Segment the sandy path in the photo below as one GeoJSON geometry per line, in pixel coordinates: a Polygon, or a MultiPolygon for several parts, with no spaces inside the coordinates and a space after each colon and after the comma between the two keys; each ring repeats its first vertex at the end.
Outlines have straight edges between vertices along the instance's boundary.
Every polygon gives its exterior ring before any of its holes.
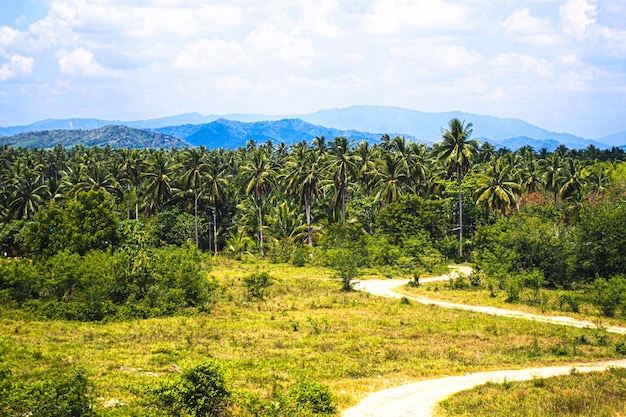
{"type": "Polygon", "coordinates": [[[373,393],[356,406],[343,412],[343,417],[398,417],[419,416],[424,417],[431,416],[436,404],[453,394],[489,382],[519,381],[528,380],[535,378],[568,375],[574,367],[577,372],[601,371],[611,367],[626,367],[626,360],[621,361],[549,367],[518,370],[509,370],[475,373],[462,376],[455,376],[413,383],[373,393]]]}
{"type": "MultiPolygon", "coordinates": [[[[538,377],[548,377],[568,374],[574,368],[579,372],[587,372],[607,369],[609,367],[626,367],[626,360],[609,362],[538,368],[518,370],[506,370],[475,373],[462,376],[453,376],[413,383],[373,393],[356,406],[343,412],[343,417],[388,417],[431,416],[436,404],[453,394],[491,381],[496,382],[519,380],[528,380],[538,377]]],[[[398,298],[405,297],[420,303],[437,306],[485,313],[500,316],[525,319],[583,328],[596,328],[597,324],[591,322],[560,316],[546,316],[499,308],[458,304],[418,297],[403,295],[392,290],[406,284],[407,280],[363,280],[355,285],[355,289],[365,291],[378,296],[398,298]]],[[[448,280],[458,272],[454,271],[450,275],[421,279],[420,282],[448,280]]],[[[626,328],[612,326],[605,329],[610,332],[626,334],[626,328]]],[[[456,271],[468,275],[472,269],[468,267],[461,267],[456,271]]]]}
{"type": "MultiPolygon", "coordinates": [[[[367,280],[356,283],[355,289],[371,293],[373,295],[396,298],[400,298],[404,297],[417,302],[428,305],[434,305],[442,307],[483,313],[492,315],[525,319],[582,328],[598,328],[598,323],[584,320],[579,320],[565,316],[550,316],[528,313],[516,310],[511,310],[495,307],[460,304],[432,299],[419,296],[411,296],[395,292],[394,289],[407,284],[408,280],[395,280],[386,279],[382,280],[367,280]]],[[[621,334],[626,334],[626,328],[614,326],[604,326],[603,328],[609,332],[621,334]]],[[[420,282],[429,282],[447,280],[451,278],[450,274],[437,277],[420,279],[420,282]]],[[[460,271],[465,274],[466,269],[460,271]]]]}

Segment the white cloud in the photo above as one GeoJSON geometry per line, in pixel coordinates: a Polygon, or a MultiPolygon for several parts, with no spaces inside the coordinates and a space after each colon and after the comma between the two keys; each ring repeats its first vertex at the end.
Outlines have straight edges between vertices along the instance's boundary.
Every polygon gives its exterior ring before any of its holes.
{"type": "Polygon", "coordinates": [[[12,79],[20,77],[27,76],[31,75],[33,71],[35,60],[31,57],[27,57],[20,55],[13,55],[7,63],[3,64],[0,68],[0,82],[3,82],[12,79]]]}
{"type": "Polygon", "coordinates": [[[506,74],[512,77],[514,75],[528,77],[538,77],[541,79],[549,78],[554,74],[551,63],[547,59],[538,58],[528,55],[524,55],[516,53],[503,53],[495,57],[491,60],[491,64],[498,72],[506,74]]]}
{"type": "Polygon", "coordinates": [[[186,70],[194,70],[212,72],[224,72],[230,70],[235,70],[245,59],[245,53],[241,46],[235,41],[211,40],[201,40],[186,45],[178,55],[173,65],[176,68],[186,70]]]}
{"type": "Polygon", "coordinates": [[[597,0],[569,0],[559,8],[559,14],[562,20],[563,28],[565,34],[579,40],[583,40],[588,29],[596,23],[597,7],[597,0]]]}
{"type": "Polygon", "coordinates": [[[277,67],[277,61],[288,66],[306,68],[311,64],[315,51],[312,41],[307,38],[298,36],[292,33],[284,33],[273,26],[263,24],[248,35],[245,41],[246,47],[250,54],[269,67],[277,67]]]}
{"type": "Polygon", "coordinates": [[[421,29],[450,32],[455,32],[468,28],[469,24],[468,18],[469,10],[466,6],[452,3],[441,0],[376,0],[372,6],[370,11],[365,17],[368,31],[381,35],[391,35],[413,29],[421,29]]]}
{"type": "Polygon", "coordinates": [[[94,78],[113,78],[121,76],[121,72],[104,68],[96,60],[92,52],[82,47],[78,47],[70,52],[62,49],[58,54],[58,62],[61,69],[62,73],[69,75],[75,75],[94,78]]]}
{"type": "Polygon", "coordinates": [[[14,43],[20,35],[20,31],[14,29],[10,27],[4,26],[0,28],[0,46],[8,46],[14,43]]]}
{"type": "Polygon", "coordinates": [[[560,39],[556,32],[553,29],[549,18],[540,18],[533,16],[528,8],[516,10],[504,21],[502,25],[507,35],[523,43],[539,46],[552,46],[559,43],[560,39]]]}

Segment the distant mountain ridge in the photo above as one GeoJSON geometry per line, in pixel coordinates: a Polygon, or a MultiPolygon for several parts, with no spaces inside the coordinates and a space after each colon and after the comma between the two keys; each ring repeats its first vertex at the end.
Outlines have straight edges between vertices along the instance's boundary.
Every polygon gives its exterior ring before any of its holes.
{"type": "MultiPolygon", "coordinates": [[[[253,139],[259,144],[270,140],[274,142],[282,142],[289,145],[303,140],[309,142],[317,136],[323,136],[329,141],[338,136],[345,136],[356,142],[365,141],[373,143],[380,140],[382,133],[371,133],[352,130],[342,130],[314,125],[298,119],[285,119],[276,121],[242,122],[223,119],[219,119],[210,123],[199,125],[193,125],[173,126],[156,129],[156,131],[182,139],[188,142],[193,146],[204,146],[208,148],[235,148],[244,145],[248,140],[253,139]]],[[[415,138],[407,137],[407,139],[415,140],[415,138]]]]}
{"type": "Polygon", "coordinates": [[[88,130],[77,129],[73,130],[49,130],[21,133],[7,137],[0,137],[0,144],[34,148],[51,148],[57,145],[62,145],[66,147],[72,147],[80,144],[87,146],[103,146],[107,145],[117,148],[151,147],[158,148],[189,147],[188,143],[172,136],[146,130],[130,128],[126,126],[114,125],[109,125],[104,127],[88,130]]]}
{"type": "MultiPolygon", "coordinates": [[[[148,130],[175,137],[182,142],[173,143],[167,138],[161,147],[201,145],[211,148],[220,147],[230,148],[242,146],[251,138],[260,143],[270,139],[288,144],[302,140],[310,141],[314,136],[324,136],[329,140],[336,136],[346,136],[355,141],[377,142],[382,134],[402,135],[412,140],[431,144],[440,140],[441,130],[453,118],[458,118],[474,125],[473,137],[483,142],[487,141],[497,147],[506,147],[513,150],[526,144],[536,149],[546,148],[550,151],[562,144],[570,148],[582,149],[590,145],[603,149],[626,144],[626,131],[597,140],[588,140],[571,134],[550,132],[519,119],[503,118],[459,112],[428,113],[396,107],[382,106],[353,106],[341,109],[332,109],[301,115],[270,116],[257,114],[203,115],[196,113],[189,113],[173,116],[140,121],[110,121],[94,119],[56,119],[40,121],[26,126],[16,126],[0,128],[0,135],[9,136],[2,139],[3,143],[14,141],[14,135],[31,131],[79,129],[83,131],[95,130],[110,125],[123,125],[129,128],[148,130]]],[[[145,146],[142,139],[135,147],[145,146]]]]}

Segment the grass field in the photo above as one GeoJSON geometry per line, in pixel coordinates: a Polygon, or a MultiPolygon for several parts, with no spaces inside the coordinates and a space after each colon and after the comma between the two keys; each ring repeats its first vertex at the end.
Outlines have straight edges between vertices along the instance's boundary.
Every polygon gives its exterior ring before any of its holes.
{"type": "Polygon", "coordinates": [[[622,357],[616,348],[624,344],[624,337],[610,334],[600,329],[577,329],[438,308],[371,296],[363,293],[341,293],[339,280],[329,279],[331,271],[316,267],[297,268],[291,265],[251,261],[243,262],[223,260],[214,265],[211,275],[220,284],[209,314],[124,322],[88,323],[31,320],[14,311],[2,311],[0,322],[0,357],[16,376],[26,379],[43,377],[52,367],[81,366],[88,371],[99,411],[105,415],[142,415],[146,389],[157,385],[171,377],[170,366],[176,365],[183,369],[194,366],[206,358],[215,358],[223,371],[228,386],[235,393],[248,393],[269,400],[286,391],[298,380],[305,377],[329,386],[340,410],[354,404],[367,393],[410,381],[481,370],[517,368],[622,357]],[[258,270],[269,272],[275,279],[264,301],[253,301],[248,296],[241,277],[258,270]],[[118,406],[104,409],[102,405],[113,400],[119,401],[118,406]]]}
{"type": "Polygon", "coordinates": [[[500,308],[523,311],[534,314],[555,315],[566,315],[577,319],[590,321],[598,324],[598,326],[606,325],[626,327],[626,317],[609,317],[603,316],[597,307],[587,302],[581,302],[578,306],[578,312],[572,311],[571,306],[566,302],[566,297],[581,299],[585,297],[585,289],[573,290],[555,290],[541,289],[539,293],[534,290],[526,288],[521,289],[519,301],[513,303],[506,301],[508,296],[506,291],[496,289],[492,292],[484,286],[474,287],[470,286],[465,289],[455,289],[447,282],[442,281],[438,282],[426,282],[417,287],[404,286],[398,291],[409,295],[417,295],[428,298],[462,304],[491,306],[500,308]]]}
{"type": "Polygon", "coordinates": [[[569,376],[550,378],[537,378],[531,381],[517,382],[506,382],[502,384],[489,383],[453,396],[440,403],[435,413],[436,417],[478,416],[485,417],[495,416],[526,417],[549,417],[582,416],[607,417],[626,415],[626,369],[612,369],[605,372],[598,372],[586,374],[573,373],[569,376]]]}

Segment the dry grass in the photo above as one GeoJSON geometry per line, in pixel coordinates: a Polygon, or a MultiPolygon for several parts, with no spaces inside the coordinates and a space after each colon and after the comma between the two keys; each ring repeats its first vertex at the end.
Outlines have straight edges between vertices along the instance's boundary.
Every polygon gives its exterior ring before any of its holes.
{"type": "Polygon", "coordinates": [[[212,275],[219,283],[218,293],[210,314],[112,323],[41,322],[14,317],[0,320],[0,355],[11,367],[14,374],[29,378],[44,374],[50,366],[82,365],[88,370],[100,403],[116,398],[126,405],[106,411],[107,415],[140,415],[144,388],[161,383],[173,363],[182,368],[193,366],[208,357],[218,360],[231,390],[253,392],[266,398],[287,390],[298,378],[305,377],[327,384],[335,395],[340,409],[353,404],[367,393],[410,381],[481,370],[515,368],[619,357],[614,347],[623,338],[598,330],[571,329],[552,325],[489,316],[379,298],[362,293],[341,293],[338,280],[327,279],[331,272],[318,267],[296,268],[290,265],[274,265],[263,262],[242,263],[222,260],[213,267],[212,275]],[[249,301],[241,277],[257,269],[268,270],[276,279],[264,301],[249,301]]]}

